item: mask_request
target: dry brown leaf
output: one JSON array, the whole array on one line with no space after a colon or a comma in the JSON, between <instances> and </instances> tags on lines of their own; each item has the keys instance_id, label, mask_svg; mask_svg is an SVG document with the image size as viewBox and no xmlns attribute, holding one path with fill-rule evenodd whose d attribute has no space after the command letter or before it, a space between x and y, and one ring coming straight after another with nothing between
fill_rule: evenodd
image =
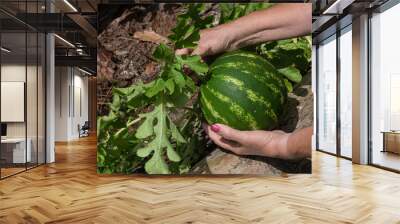
<instances>
[{"instance_id":1,"label":"dry brown leaf","mask_svg":"<svg viewBox=\"0 0 400 224\"><path fill-rule=\"evenodd\" d=\"M134 38L137 39L144 41L150 42L158 44L162 43L166 44L170 42L169 39L156 33L157 32L151 31L146 30L144 31L138 31L134 33Z\"/></svg>"}]
</instances>

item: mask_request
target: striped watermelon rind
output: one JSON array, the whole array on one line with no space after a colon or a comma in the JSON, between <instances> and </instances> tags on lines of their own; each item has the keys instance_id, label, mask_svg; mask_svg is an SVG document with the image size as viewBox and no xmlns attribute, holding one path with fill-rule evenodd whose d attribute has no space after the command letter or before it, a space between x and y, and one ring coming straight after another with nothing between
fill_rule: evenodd
<instances>
[{"instance_id":1,"label":"striped watermelon rind","mask_svg":"<svg viewBox=\"0 0 400 224\"><path fill-rule=\"evenodd\" d=\"M262 57L254 53L245 51L233 51L225 54L216 59L210 66L211 77L200 89L201 94L200 99L201 107L205 118L209 124L220 123L225 124L240 130L270 130L278 125L279 117L283 110L283 106L286 101L287 95L287 91L282 74L279 73L272 64Z\"/></svg>"}]
</instances>

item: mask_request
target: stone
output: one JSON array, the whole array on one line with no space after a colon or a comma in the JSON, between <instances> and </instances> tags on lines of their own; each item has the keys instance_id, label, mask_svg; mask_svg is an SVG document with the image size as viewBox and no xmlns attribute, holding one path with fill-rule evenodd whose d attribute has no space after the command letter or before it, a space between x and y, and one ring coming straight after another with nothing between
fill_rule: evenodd
<instances>
[{"instance_id":1,"label":"stone","mask_svg":"<svg viewBox=\"0 0 400 224\"><path fill-rule=\"evenodd\" d=\"M192 169L192 174L267 174L278 176L283 175L283 172L268 163L262 162L249 158L238 156L234 154L227 152L217 148L209 155L199 163Z\"/></svg>"}]
</instances>

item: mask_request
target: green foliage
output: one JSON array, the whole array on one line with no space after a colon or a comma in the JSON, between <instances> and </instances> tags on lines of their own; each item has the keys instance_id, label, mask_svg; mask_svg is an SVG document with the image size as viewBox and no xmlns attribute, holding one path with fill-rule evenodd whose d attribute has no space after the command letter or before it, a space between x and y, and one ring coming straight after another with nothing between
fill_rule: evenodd
<instances>
[{"instance_id":1,"label":"green foliage","mask_svg":"<svg viewBox=\"0 0 400 224\"><path fill-rule=\"evenodd\" d=\"M200 39L200 35L199 30L210 27L214 19L214 16L208 16L204 18L202 16L206 9L206 4L196 3L198 4L188 4L187 10L182 14L177 16L177 23L176 27L172 30L172 34L168 38L174 42L176 49L185 48L190 48L194 49L197 45L198 40Z\"/></svg>"},{"instance_id":2,"label":"green foliage","mask_svg":"<svg viewBox=\"0 0 400 224\"><path fill-rule=\"evenodd\" d=\"M286 82L288 89L292 89L292 83L296 84L302 81L302 75L306 75L310 67L311 63L311 39L310 35L305 37L302 37L283 40L273 41L259 45L257 48L258 53L263 56L269 61L287 78Z\"/></svg>"},{"instance_id":3,"label":"green foliage","mask_svg":"<svg viewBox=\"0 0 400 224\"><path fill-rule=\"evenodd\" d=\"M281 69L288 67L293 67L297 69L302 75L306 74L309 69L311 61L311 36L295 38L284 40L274 41L262 44L258 48L259 53L271 62L276 68ZM295 82L297 81L291 80Z\"/></svg>"},{"instance_id":4,"label":"green foliage","mask_svg":"<svg viewBox=\"0 0 400 224\"><path fill-rule=\"evenodd\" d=\"M176 56L177 61L181 64L183 64L187 66L193 71L200 75L205 75L208 71L208 65L202 62L201 57L197 55L189 56L183 55L185 56Z\"/></svg>"},{"instance_id":5,"label":"green foliage","mask_svg":"<svg viewBox=\"0 0 400 224\"><path fill-rule=\"evenodd\" d=\"M259 45L257 48L257 51L274 65L287 79L286 83L289 87L289 81L292 83L299 83L302 79L302 75L306 75L310 67L311 61L311 36L303 37L289 39L285 40L273 41Z\"/></svg>"},{"instance_id":6,"label":"green foliage","mask_svg":"<svg viewBox=\"0 0 400 224\"><path fill-rule=\"evenodd\" d=\"M97 125L98 128L97 133L98 142L97 151L97 165L99 173L133 173L143 163L143 159L136 156L137 147L139 142L130 128L139 121L135 119L127 114L134 113L136 107L146 105L145 97L143 93L142 85L126 88L115 88L113 91L113 100L110 106L110 111L109 115L98 118Z\"/></svg>"},{"instance_id":7,"label":"green foliage","mask_svg":"<svg viewBox=\"0 0 400 224\"><path fill-rule=\"evenodd\" d=\"M161 71L156 79L149 83L138 83L126 88L113 88L113 101L109 104L110 110L109 115L98 118L98 145L97 164L99 173L132 173L142 166L148 174L164 174L188 172L193 162L197 161L204 148L199 146L199 144L205 145L199 134L194 134L193 131L198 132L201 128L201 113L194 113L194 108L186 108L187 103L197 89L191 78L184 74L183 70L186 66L199 76L204 76L208 71L208 65L203 62L199 56L176 56L172 48L164 44L159 44L153 53L153 58L162 65ZM176 47L194 47L199 39L199 31L210 23L210 18L203 19L199 15L204 9L204 4L191 4L186 13L179 16L177 25L170 37L174 42ZM190 111L183 114L191 116L178 119L173 116L178 108ZM192 128L188 132L188 127Z\"/></svg>"},{"instance_id":8,"label":"green foliage","mask_svg":"<svg viewBox=\"0 0 400 224\"><path fill-rule=\"evenodd\" d=\"M169 174L170 172L167 164L164 159L165 149L167 157L170 161L179 162L181 158L174 149L169 139L172 138L177 144L186 142L175 125L168 116L166 112L165 113L166 108L164 104L160 103L152 111L138 116L145 119L138 129L135 136L139 139L143 140L148 138L154 136L151 140L141 148L137 150L137 154L139 157L146 158L153 152L151 158L146 162L145 167L146 172L150 174Z\"/></svg>"},{"instance_id":9,"label":"green foliage","mask_svg":"<svg viewBox=\"0 0 400 224\"><path fill-rule=\"evenodd\" d=\"M295 67L289 66L288 67L282 68L278 70L281 73L289 80L293 82L298 83L301 81L302 77L299 70Z\"/></svg>"},{"instance_id":10,"label":"green foliage","mask_svg":"<svg viewBox=\"0 0 400 224\"><path fill-rule=\"evenodd\" d=\"M287 79L285 79L283 80L285 85L288 92L292 92L293 90L293 86L291 82Z\"/></svg>"},{"instance_id":11,"label":"green foliage","mask_svg":"<svg viewBox=\"0 0 400 224\"><path fill-rule=\"evenodd\" d=\"M271 7L274 3L246 3L242 4L238 3L221 3L219 4L221 15L219 22L221 24L229 22L257 10L264 9Z\"/></svg>"},{"instance_id":12,"label":"green foliage","mask_svg":"<svg viewBox=\"0 0 400 224\"><path fill-rule=\"evenodd\" d=\"M176 108L184 107L195 91L194 81L183 73L183 67L187 66L199 75L203 75L208 71L208 67L199 56L176 56L168 46L161 44L154 51L153 57L161 63L163 67L158 78L147 84L139 83L126 88L114 88L112 102L109 106L111 110L108 116L98 118L98 136L99 140L98 151L98 170L103 173L122 172L128 173L139 164L144 165L145 171L151 174L168 174L172 172L169 166L174 166L183 159L174 148L187 142L188 136L183 137L181 133L181 123L175 124L170 113ZM136 127L131 127L137 123L141 124ZM135 163L125 161L138 161ZM191 156L197 156L195 152ZM138 113L143 110L147 112ZM191 158L190 154L186 160Z\"/></svg>"}]
</instances>

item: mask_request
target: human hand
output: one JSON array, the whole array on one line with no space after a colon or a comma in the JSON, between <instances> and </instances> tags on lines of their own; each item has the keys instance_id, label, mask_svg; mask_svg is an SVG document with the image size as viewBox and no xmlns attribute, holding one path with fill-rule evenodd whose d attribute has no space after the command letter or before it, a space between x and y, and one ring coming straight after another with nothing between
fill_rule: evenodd
<instances>
[{"instance_id":1,"label":"human hand","mask_svg":"<svg viewBox=\"0 0 400 224\"><path fill-rule=\"evenodd\" d=\"M255 155L272 157L279 158L284 158L288 157L286 151L287 147L287 141L289 134L282 131L264 131L260 130L252 131L241 131L237 130L225 125L221 124L214 124L212 125L204 125L206 132L212 141L219 146L223 148L233 152L239 155Z\"/></svg>"},{"instance_id":2,"label":"human hand","mask_svg":"<svg viewBox=\"0 0 400 224\"><path fill-rule=\"evenodd\" d=\"M236 154L241 155L255 155L262 156L285 159L296 159L303 158L306 156L294 150L290 150L288 142L291 134L276 130L274 131L264 131L260 130L252 131L239 131L222 124L207 125L205 123L203 126L206 132L212 141L219 146Z\"/></svg>"},{"instance_id":3,"label":"human hand","mask_svg":"<svg viewBox=\"0 0 400 224\"><path fill-rule=\"evenodd\" d=\"M193 49L185 48L181 49L177 49L175 53L178 55L188 55L188 54L204 56L212 55L231 50L231 41L232 43L231 36L229 30L230 28L224 25L220 25L212 28L206 29L200 31L200 39L197 48Z\"/></svg>"},{"instance_id":4,"label":"human hand","mask_svg":"<svg viewBox=\"0 0 400 224\"><path fill-rule=\"evenodd\" d=\"M311 4L301 4L279 3L267 9L258 10L247 15L234 20L200 32L200 39L197 48L193 51L190 49L177 49L176 54L180 55L191 54L205 56L220 53L226 51L231 51L245 46L249 46L267 42L269 41L285 39L307 35L311 32L312 23L312 8Z\"/></svg>"}]
</instances>

